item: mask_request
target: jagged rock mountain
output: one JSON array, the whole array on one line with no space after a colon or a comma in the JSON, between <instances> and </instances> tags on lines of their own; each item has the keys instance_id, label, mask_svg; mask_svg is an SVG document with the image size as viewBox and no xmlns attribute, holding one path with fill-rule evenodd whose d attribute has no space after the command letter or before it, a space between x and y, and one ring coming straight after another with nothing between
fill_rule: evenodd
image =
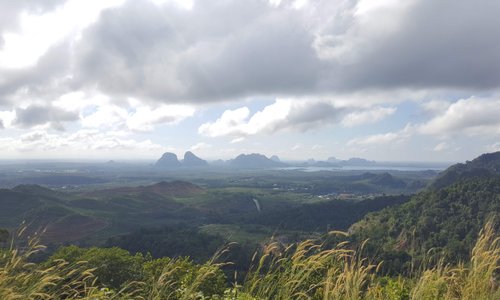
<instances>
[{"instance_id":1,"label":"jagged rock mountain","mask_svg":"<svg viewBox=\"0 0 500 300\"><path fill-rule=\"evenodd\" d=\"M181 166L181 162L178 159L176 154L169 152L167 152L162 155L162 157L156 162L155 166L165 168L174 168L179 167Z\"/></svg>"},{"instance_id":2,"label":"jagged rock mountain","mask_svg":"<svg viewBox=\"0 0 500 300\"><path fill-rule=\"evenodd\" d=\"M182 165L185 167L203 167L208 166L208 162L200 158L194 154L190 151L187 151L184 155L184 160L183 158Z\"/></svg>"},{"instance_id":3,"label":"jagged rock mountain","mask_svg":"<svg viewBox=\"0 0 500 300\"><path fill-rule=\"evenodd\" d=\"M276 162L281 162L280 158L276 155L273 155L269 158L272 160Z\"/></svg>"}]
</instances>

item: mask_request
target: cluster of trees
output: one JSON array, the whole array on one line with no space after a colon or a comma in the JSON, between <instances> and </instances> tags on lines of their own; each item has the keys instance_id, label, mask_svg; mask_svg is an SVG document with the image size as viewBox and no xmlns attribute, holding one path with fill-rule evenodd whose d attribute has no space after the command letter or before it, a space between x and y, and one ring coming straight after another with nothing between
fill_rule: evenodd
<instances>
[{"instance_id":1,"label":"cluster of trees","mask_svg":"<svg viewBox=\"0 0 500 300\"><path fill-rule=\"evenodd\" d=\"M209 234L202 232L198 227L194 227L187 225L167 226L155 229L141 229L132 233L110 238L106 243L105 247L117 247L128 251L131 253L140 253L144 256L155 258L172 257L189 257L193 262L201 264L210 260L223 249L226 250L217 257L222 261L231 263L220 267L227 276L232 278L236 271L239 279L242 279L251 264L252 257L259 248L257 241L249 240L238 243L231 243L225 238L219 235ZM256 225L248 225L250 231Z\"/></svg>"},{"instance_id":2,"label":"cluster of trees","mask_svg":"<svg viewBox=\"0 0 500 300\"><path fill-rule=\"evenodd\" d=\"M214 235L210 235L200 231L198 228L184 224L182 225L168 226L160 228L146 229L141 229L129 234L109 238L106 244L107 247L115 246L129 251L132 253L149 253L153 258L168 257L188 256L196 262L200 263L209 260L226 241L222 237Z\"/></svg>"},{"instance_id":3,"label":"cluster of trees","mask_svg":"<svg viewBox=\"0 0 500 300\"><path fill-rule=\"evenodd\" d=\"M264 225L276 228L280 228L293 230L314 231L324 232L327 230L347 230L351 225L360 220L369 212L377 211L390 206L401 204L409 200L410 196L400 195L398 196L383 196L358 202L341 200L334 200L310 204L304 204L298 207L287 208L280 210L275 210L265 211L257 216L249 219L246 223L251 223Z\"/></svg>"},{"instance_id":4,"label":"cluster of trees","mask_svg":"<svg viewBox=\"0 0 500 300\"><path fill-rule=\"evenodd\" d=\"M149 255L133 254L117 247L105 248L81 248L74 245L60 248L49 259L41 264L48 269L58 265L60 261L65 261L71 266L82 264L92 272L96 279L96 284L116 291L133 289L133 283L141 282L147 286L142 291L146 294L153 292L147 287L153 287L168 274L168 280L162 284L162 296L171 295L171 298L177 298L176 294L196 286L195 291L207 297L223 294L226 287L226 278L219 266L210 262L203 264L197 264L187 257L170 258L166 257L154 259Z\"/></svg>"}]
</instances>

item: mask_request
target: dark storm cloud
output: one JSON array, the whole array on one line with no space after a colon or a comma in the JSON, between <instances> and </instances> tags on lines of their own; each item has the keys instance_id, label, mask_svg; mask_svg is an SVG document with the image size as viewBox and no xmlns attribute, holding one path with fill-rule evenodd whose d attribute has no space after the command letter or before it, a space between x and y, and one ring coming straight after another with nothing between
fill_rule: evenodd
<instances>
[{"instance_id":1,"label":"dark storm cloud","mask_svg":"<svg viewBox=\"0 0 500 300\"><path fill-rule=\"evenodd\" d=\"M350 89L371 87L382 88L434 88L482 89L497 88L500 84L500 19L498 15L500 8L500 2L489 0L474 1L458 0L446 0L442 1L419 1L403 16L402 21L394 33L374 42L370 45L373 50L368 52L352 65L342 68L343 77L339 79L339 88Z\"/></svg>"},{"instance_id":2,"label":"dark storm cloud","mask_svg":"<svg viewBox=\"0 0 500 300\"><path fill-rule=\"evenodd\" d=\"M471 1L457 0L401 2L395 5L410 7L385 13L368 13L361 22L355 8L358 1L311 1L302 9L293 9L290 1L284 1L278 8L265 1L235 0L194 1L193 10L184 10L170 3L159 6L145 0L128 0L124 5L103 11L95 24L86 29L79 40L72 39L52 49L33 67L20 70L0 71L0 101L5 102L18 91L28 91L28 96L40 99L54 99L66 91L95 88L115 99L131 96L146 101L202 103L206 102L237 99L247 96L313 96L323 94L347 93L366 89L383 90L406 89L451 89L455 90L496 89L500 86L500 20L497 16L500 6L500 1L485 0ZM46 6L30 0L31 6L16 5L17 1L10 1L6 7L13 11L24 9L52 9L63 1L52 1ZM389 28L377 27L388 22Z\"/></svg>"},{"instance_id":3,"label":"dark storm cloud","mask_svg":"<svg viewBox=\"0 0 500 300\"><path fill-rule=\"evenodd\" d=\"M146 94L154 90L152 82L157 79L158 75L166 73L168 69L176 67L165 62L172 62L169 57L175 55L180 49L176 47L178 43L169 25L170 20L152 3L145 1L129 1L124 7L103 12L99 22L88 29L76 52L77 69L75 71L76 83L83 86L90 84L96 84L102 91L114 94ZM164 95L168 95L168 91L164 90Z\"/></svg>"},{"instance_id":4,"label":"dark storm cloud","mask_svg":"<svg viewBox=\"0 0 500 300\"><path fill-rule=\"evenodd\" d=\"M306 130L326 124L336 122L346 113L346 109L342 108L338 108L328 103L323 103L319 102L310 104L298 110L292 110L288 118L288 122L295 125L299 130Z\"/></svg>"},{"instance_id":5,"label":"dark storm cloud","mask_svg":"<svg viewBox=\"0 0 500 300\"><path fill-rule=\"evenodd\" d=\"M383 89L402 88L452 88L465 89L496 88L500 83L500 43L496 37L500 36L500 19L495 15L500 9L500 2L487 0L475 2L472 8L470 1L449 1L421 1L403 12L398 25L380 39L366 28L352 28L359 26L351 9L351 23L342 18L324 20L326 24L320 30L312 18L334 8L326 2L310 3L319 5L313 10L304 11L281 7L273 8L263 1L197 1L191 11L185 11L166 6L161 9L142 1L129 1L122 7L103 13L98 23L87 32L81 43L79 79L82 84L93 83L110 94L129 94L166 101L184 101L203 102L252 95L292 95L342 92L367 88ZM352 46L348 54L355 58L345 62L338 58L321 58L314 45L315 39L321 36L343 36L342 42ZM363 43L350 42L362 39Z\"/></svg>"},{"instance_id":6,"label":"dark storm cloud","mask_svg":"<svg viewBox=\"0 0 500 300\"><path fill-rule=\"evenodd\" d=\"M161 9L146 1L129 1L122 7L103 13L98 23L86 32L78 50L79 69L76 77L79 84L94 84L106 92L118 95L133 95L169 101L211 101L261 93L304 92L312 90L322 67L312 47L313 37L303 26L301 13L294 10L271 10L265 1L200 1L195 4L192 11L184 11L168 6Z\"/></svg>"},{"instance_id":7,"label":"dark storm cloud","mask_svg":"<svg viewBox=\"0 0 500 300\"><path fill-rule=\"evenodd\" d=\"M261 128L261 132L274 133L283 130L287 130L306 131L315 128L321 127L338 121L346 113L347 109L335 107L332 103L308 101L306 100L300 103L297 101L292 101L292 104L287 114L280 116L278 111L273 112L274 114L268 114L267 124ZM264 118L260 120L253 120L254 124L257 123L266 122ZM280 102L275 102L274 106L279 106ZM258 116L259 112L253 115ZM250 124L252 124L252 120L250 120ZM265 109L263 111L265 115ZM272 107L273 105L268 106Z\"/></svg>"},{"instance_id":8,"label":"dark storm cloud","mask_svg":"<svg viewBox=\"0 0 500 300\"><path fill-rule=\"evenodd\" d=\"M191 58L183 61L180 70L180 75L183 80L189 83L188 90L196 98L202 98L204 94L214 98L223 98L246 95L263 94L302 94L313 90L321 72L322 66L312 47L313 37L301 21L302 16L295 10L266 12L263 16L255 16L251 23L234 31L219 45L214 45L215 51L200 46ZM195 57L202 57L201 61Z\"/></svg>"},{"instance_id":9,"label":"dark storm cloud","mask_svg":"<svg viewBox=\"0 0 500 300\"><path fill-rule=\"evenodd\" d=\"M4 70L0 70L0 74L3 78L0 82L0 105L15 105L16 99L12 97L18 91L22 90L24 100L31 98L40 99L56 99L59 95L72 88L68 79L63 76L67 74L70 63L70 47L69 43L64 42L59 44L54 45L39 59L34 67L27 67L19 69Z\"/></svg>"},{"instance_id":10,"label":"dark storm cloud","mask_svg":"<svg viewBox=\"0 0 500 300\"><path fill-rule=\"evenodd\" d=\"M38 125L51 124L52 129L60 130L64 130L62 123L66 122L75 121L79 119L79 115L77 113L66 111L57 107L47 106L32 105L26 108L16 108L16 119L14 120L14 124L23 128L29 128Z\"/></svg>"}]
</instances>

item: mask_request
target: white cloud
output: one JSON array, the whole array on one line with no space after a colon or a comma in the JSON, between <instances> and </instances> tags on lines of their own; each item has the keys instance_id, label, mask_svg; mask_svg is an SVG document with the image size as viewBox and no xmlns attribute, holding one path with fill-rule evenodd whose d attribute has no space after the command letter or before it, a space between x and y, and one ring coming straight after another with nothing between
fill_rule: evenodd
<instances>
[{"instance_id":1,"label":"white cloud","mask_svg":"<svg viewBox=\"0 0 500 300\"><path fill-rule=\"evenodd\" d=\"M9 137L0 139L0 149L14 156L21 152L36 156L42 154L46 157L54 156L58 158L64 157L77 158L88 158L93 155L114 157L113 155L123 156L132 151L141 151L142 155L146 158L150 157L153 152L156 156L167 148L154 143L148 139L139 140L128 137L126 133L110 131L104 133L97 130L82 130L69 134L52 134L46 131L37 130L23 134L18 138Z\"/></svg>"},{"instance_id":2,"label":"white cloud","mask_svg":"<svg viewBox=\"0 0 500 300\"><path fill-rule=\"evenodd\" d=\"M375 123L395 113L397 108L393 107L376 107L371 109L363 111L357 111L350 113L344 117L342 121L342 125L346 127L352 127L361 125L366 124Z\"/></svg>"},{"instance_id":3,"label":"white cloud","mask_svg":"<svg viewBox=\"0 0 500 300\"><path fill-rule=\"evenodd\" d=\"M16 112L14 111L0 111L0 121L1 121L4 128L10 128L13 123L16 117Z\"/></svg>"},{"instance_id":4,"label":"white cloud","mask_svg":"<svg viewBox=\"0 0 500 300\"><path fill-rule=\"evenodd\" d=\"M242 128L250 113L249 107L243 107L233 110L227 110L222 113L221 117L214 122L205 123L200 126L198 130L199 133L206 136L213 137L240 135L246 135L245 130Z\"/></svg>"},{"instance_id":5,"label":"white cloud","mask_svg":"<svg viewBox=\"0 0 500 300\"><path fill-rule=\"evenodd\" d=\"M376 134L352 139L347 142L347 146L354 146L358 145L365 146L374 146L393 143L400 143L404 141L413 135L415 131L415 127L411 124L407 124L404 128L396 132L391 132L380 134Z\"/></svg>"},{"instance_id":6,"label":"white cloud","mask_svg":"<svg viewBox=\"0 0 500 300\"><path fill-rule=\"evenodd\" d=\"M112 104L95 107L95 111L83 117L81 121L82 126L86 128L117 129L128 129L134 131L144 132L153 131L155 125L164 124L175 124L193 115L195 111L194 107L181 105L164 105L154 108L147 106L143 106L129 107L128 109L115 105Z\"/></svg>"},{"instance_id":7,"label":"white cloud","mask_svg":"<svg viewBox=\"0 0 500 300\"><path fill-rule=\"evenodd\" d=\"M166 3L171 3L177 6L178 7L188 10L190 10L192 9L194 4L194 0L151 0L154 4L159 5L163 5Z\"/></svg>"},{"instance_id":8,"label":"white cloud","mask_svg":"<svg viewBox=\"0 0 500 300\"><path fill-rule=\"evenodd\" d=\"M486 151L491 152L495 152L500 151L500 142L496 142L490 145L488 145L485 147Z\"/></svg>"},{"instance_id":9,"label":"white cloud","mask_svg":"<svg viewBox=\"0 0 500 300\"><path fill-rule=\"evenodd\" d=\"M394 133L390 132L392 133L378 134L372 135L364 137L359 138L355 138L348 141L347 145L349 146L358 145L375 145L389 143L393 142L400 138L400 136L396 133Z\"/></svg>"},{"instance_id":10,"label":"white cloud","mask_svg":"<svg viewBox=\"0 0 500 300\"><path fill-rule=\"evenodd\" d=\"M448 109L451 104L451 102L442 100L432 100L422 103L421 106L424 111L430 113L434 115L443 113L444 112Z\"/></svg>"},{"instance_id":11,"label":"white cloud","mask_svg":"<svg viewBox=\"0 0 500 300\"><path fill-rule=\"evenodd\" d=\"M83 91L73 91L71 92L62 94L60 97L52 102L53 105L62 109L68 110L85 111L97 107L104 106L113 104L109 96L98 93L87 93Z\"/></svg>"},{"instance_id":12,"label":"white cloud","mask_svg":"<svg viewBox=\"0 0 500 300\"><path fill-rule=\"evenodd\" d=\"M234 144L239 143L244 141L246 139L243 137L237 137L239 138L235 138L230 141L231 144Z\"/></svg>"},{"instance_id":13,"label":"white cloud","mask_svg":"<svg viewBox=\"0 0 500 300\"><path fill-rule=\"evenodd\" d=\"M292 99L277 99L274 103L257 112L250 117L250 110L246 107L239 108L235 110L226 110L216 121L204 123L199 127L198 132L203 135L211 137L218 137L227 136L234 137L233 142L241 141L243 137L259 134L271 134L283 130L295 130L304 131L325 124L332 122L337 120L339 114L343 109L335 107L332 103L325 101L308 101Z\"/></svg>"},{"instance_id":14,"label":"white cloud","mask_svg":"<svg viewBox=\"0 0 500 300\"><path fill-rule=\"evenodd\" d=\"M454 144L456 143L442 142L440 143L438 143L432 150L435 152L445 152L447 153L460 151L463 148Z\"/></svg>"},{"instance_id":15,"label":"white cloud","mask_svg":"<svg viewBox=\"0 0 500 300\"><path fill-rule=\"evenodd\" d=\"M308 6L309 0L295 0L292 5L293 8L296 9L301 9L305 7L307 4Z\"/></svg>"},{"instance_id":16,"label":"white cloud","mask_svg":"<svg viewBox=\"0 0 500 300\"><path fill-rule=\"evenodd\" d=\"M282 1L283 0L269 0L269 2L272 6L276 6L275 7L280 5Z\"/></svg>"},{"instance_id":17,"label":"white cloud","mask_svg":"<svg viewBox=\"0 0 500 300\"><path fill-rule=\"evenodd\" d=\"M500 134L500 119L499 115L500 109L500 100L473 97L460 100L450 105L443 113L438 115L429 121L419 126L418 131L423 134L447 136L453 134L481 135L488 136Z\"/></svg>"},{"instance_id":18,"label":"white cloud","mask_svg":"<svg viewBox=\"0 0 500 300\"><path fill-rule=\"evenodd\" d=\"M155 125L162 124L175 124L193 115L195 111L194 107L179 105L162 105L162 106L155 108L145 106L136 108L135 112L128 114L126 122L128 128L135 131L152 131Z\"/></svg>"},{"instance_id":19,"label":"white cloud","mask_svg":"<svg viewBox=\"0 0 500 300\"><path fill-rule=\"evenodd\" d=\"M95 111L81 118L81 125L85 128L93 128L112 129L123 128L126 122L128 115L127 110L118 106L114 105L107 105L103 106L95 107Z\"/></svg>"},{"instance_id":20,"label":"white cloud","mask_svg":"<svg viewBox=\"0 0 500 300\"><path fill-rule=\"evenodd\" d=\"M207 149L212 148L212 146L213 145L202 142L200 142L190 147L190 150L193 151Z\"/></svg>"},{"instance_id":21,"label":"white cloud","mask_svg":"<svg viewBox=\"0 0 500 300\"><path fill-rule=\"evenodd\" d=\"M438 152L447 150L451 147L446 142L442 142L438 144L433 148L433 150Z\"/></svg>"},{"instance_id":22,"label":"white cloud","mask_svg":"<svg viewBox=\"0 0 500 300\"><path fill-rule=\"evenodd\" d=\"M56 10L48 12L44 14L35 14L23 13L21 16L20 32L10 32L3 35L5 46L0 51L0 68L23 68L34 64L50 47L71 35L78 38L78 35L83 29L96 20L100 12L104 9L122 4L124 0L89 1L81 0L70 0Z\"/></svg>"}]
</instances>

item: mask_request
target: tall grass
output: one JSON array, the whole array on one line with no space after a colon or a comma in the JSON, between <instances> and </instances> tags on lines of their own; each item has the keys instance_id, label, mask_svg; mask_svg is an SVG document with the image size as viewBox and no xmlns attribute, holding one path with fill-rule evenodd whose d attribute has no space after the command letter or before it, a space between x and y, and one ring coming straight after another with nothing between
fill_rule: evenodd
<instances>
[{"instance_id":1,"label":"tall grass","mask_svg":"<svg viewBox=\"0 0 500 300\"><path fill-rule=\"evenodd\" d=\"M453 266L443 263L415 274L410 278L401 277L395 278L384 277L379 271L379 265L372 264L369 258L363 255L363 244L353 250L348 243L339 243L334 249L324 249L324 245L314 240L308 240L285 247L277 242L271 243L258 255L254 255L254 263L243 282L227 289L225 295L206 297L199 290L208 290L215 281L209 279L220 274L220 265L213 260L203 265L186 264L181 258L156 260L143 268L150 276L143 282L130 282L122 291L113 291L98 285L92 269L86 268L85 262L70 263L60 260L49 266L29 263L29 257L42 249L36 238L30 240L27 246L21 250L13 246L0 252L0 299L152 299L238 299L242 300L259 299L313 299L324 300L345 299L349 300L364 299L500 299L500 291L498 286L500 257L500 240L491 221L481 231L471 255L470 261Z\"/></svg>"},{"instance_id":2,"label":"tall grass","mask_svg":"<svg viewBox=\"0 0 500 300\"><path fill-rule=\"evenodd\" d=\"M227 248L223 248L216 253L208 262L202 265L194 265L186 258L179 258L171 259L166 257L148 262L146 262L144 268L147 280L144 284L142 291L143 299L179 299L183 300L196 299L205 299L205 295L199 291L203 290L208 294L217 294L218 290L225 284L225 278L220 268L226 264L216 263L220 256L226 253Z\"/></svg>"},{"instance_id":3,"label":"tall grass","mask_svg":"<svg viewBox=\"0 0 500 300\"><path fill-rule=\"evenodd\" d=\"M86 268L85 262L78 262L71 264L63 260L56 260L51 266L46 266L29 262L29 258L46 248L39 244L39 235L27 238L25 247L17 247L14 238L8 249L0 249L0 299L4 300L57 299L86 299L90 300L111 299L125 299L135 295L124 290L116 292L96 285L96 278L93 273L93 269ZM27 227L22 227L17 234L17 238L20 240Z\"/></svg>"},{"instance_id":4,"label":"tall grass","mask_svg":"<svg viewBox=\"0 0 500 300\"><path fill-rule=\"evenodd\" d=\"M492 222L488 222L481 231L478 239L473 250L469 264L460 264L454 267L452 266L441 264L431 269L424 271L412 291L412 298L417 299L468 299L472 300L481 299L500 299L500 291L498 288L498 283L500 272L500 239L496 233Z\"/></svg>"},{"instance_id":5,"label":"tall grass","mask_svg":"<svg viewBox=\"0 0 500 300\"><path fill-rule=\"evenodd\" d=\"M364 243L358 248L353 250L348 248L346 243L339 243L335 249L322 250L322 246L311 239L281 250L276 243L270 244L248 275L241 289L243 293L258 299L321 299L325 300L344 299L350 300L363 299L455 299L500 299L499 278L500 272L500 240L492 222L488 222L480 233L469 262L451 266L442 262L435 267L420 271L411 278L387 278L378 273L380 265L371 264L369 259L362 255Z\"/></svg>"},{"instance_id":6,"label":"tall grass","mask_svg":"<svg viewBox=\"0 0 500 300\"><path fill-rule=\"evenodd\" d=\"M313 240L307 240L296 245L290 246L280 251L277 243L270 244L258 261L255 268L250 271L242 287L243 292L259 299L361 299L366 293L377 267L361 256L363 245L357 250L347 249L347 243L340 243L333 249L323 250L323 245L317 243Z\"/></svg>"}]
</instances>

